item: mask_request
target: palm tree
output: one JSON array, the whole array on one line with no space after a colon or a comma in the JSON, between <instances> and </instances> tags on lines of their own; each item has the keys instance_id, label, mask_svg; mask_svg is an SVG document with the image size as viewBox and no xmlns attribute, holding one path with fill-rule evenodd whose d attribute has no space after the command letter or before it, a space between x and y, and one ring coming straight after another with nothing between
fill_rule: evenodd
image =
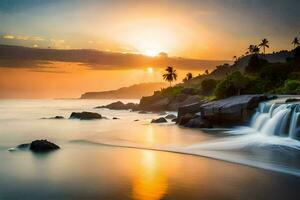
<instances>
[{"instance_id":1,"label":"palm tree","mask_svg":"<svg viewBox=\"0 0 300 200\"><path fill-rule=\"evenodd\" d=\"M265 37L263 40L262 38L261 44L260 42L259 47L262 47L263 49L263 54L265 54L265 49L266 47L269 48L269 42Z\"/></svg>"},{"instance_id":2,"label":"palm tree","mask_svg":"<svg viewBox=\"0 0 300 200\"><path fill-rule=\"evenodd\" d=\"M192 73L187 73L185 79L184 77L183 82L185 82L192 79L193 77Z\"/></svg>"},{"instance_id":3,"label":"palm tree","mask_svg":"<svg viewBox=\"0 0 300 200\"><path fill-rule=\"evenodd\" d=\"M300 43L298 37L295 37L293 41L292 40L292 44L293 44L295 48L300 45Z\"/></svg>"},{"instance_id":4,"label":"palm tree","mask_svg":"<svg viewBox=\"0 0 300 200\"><path fill-rule=\"evenodd\" d=\"M170 66L169 66L164 70L168 73L163 74L163 79L169 82L170 84L171 87L171 82L172 82L177 79L177 73L175 69L174 71L174 68Z\"/></svg>"},{"instance_id":5,"label":"palm tree","mask_svg":"<svg viewBox=\"0 0 300 200\"><path fill-rule=\"evenodd\" d=\"M255 54L259 53L260 50L258 46L256 45L249 45L248 49L251 54Z\"/></svg>"}]
</instances>

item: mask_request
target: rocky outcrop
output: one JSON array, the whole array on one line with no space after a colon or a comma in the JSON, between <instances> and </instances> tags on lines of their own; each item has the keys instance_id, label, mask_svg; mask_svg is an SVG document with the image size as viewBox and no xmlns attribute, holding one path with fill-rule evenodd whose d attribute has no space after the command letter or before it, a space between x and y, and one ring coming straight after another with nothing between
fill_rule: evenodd
<instances>
[{"instance_id":1,"label":"rocky outcrop","mask_svg":"<svg viewBox=\"0 0 300 200\"><path fill-rule=\"evenodd\" d=\"M202 127L223 126L227 126L243 124L249 122L250 118L254 112L260 102L274 98L264 95L242 95L238 96L235 96L224 99L209 102L205 103L199 103L187 105L179 108L178 114L178 118L177 123L180 125L184 125L190 127L197 127L204 128Z\"/></svg>"},{"instance_id":2,"label":"rocky outcrop","mask_svg":"<svg viewBox=\"0 0 300 200\"><path fill-rule=\"evenodd\" d=\"M64 119L64 117L62 116L54 116L56 117L44 118L40 118L43 119Z\"/></svg>"},{"instance_id":3,"label":"rocky outcrop","mask_svg":"<svg viewBox=\"0 0 300 200\"><path fill-rule=\"evenodd\" d=\"M60 148L59 146L53 143L46 140L36 140L32 142L31 143L29 149L34 152L46 152L56 150Z\"/></svg>"},{"instance_id":4,"label":"rocky outcrop","mask_svg":"<svg viewBox=\"0 0 300 200\"><path fill-rule=\"evenodd\" d=\"M103 118L100 114L91 112L72 112L70 116L70 119L75 119L86 120L101 119Z\"/></svg>"},{"instance_id":5,"label":"rocky outcrop","mask_svg":"<svg viewBox=\"0 0 300 200\"><path fill-rule=\"evenodd\" d=\"M140 110L151 111L167 111L165 110L172 111L177 111L179 107L189 104L194 103L200 102L199 96L194 94L195 93L189 94L182 92L182 93L177 95L174 97L167 97L159 95L155 95L155 93L153 96L143 97L140 101L139 108ZM194 90L187 90L190 88L186 88L186 92L190 92Z\"/></svg>"},{"instance_id":6,"label":"rocky outcrop","mask_svg":"<svg viewBox=\"0 0 300 200\"><path fill-rule=\"evenodd\" d=\"M164 117L167 119L173 119L177 118L176 115L172 114L169 114Z\"/></svg>"},{"instance_id":7,"label":"rocky outcrop","mask_svg":"<svg viewBox=\"0 0 300 200\"><path fill-rule=\"evenodd\" d=\"M133 110L137 110L139 105L134 103L128 103L126 104L120 101L116 101L118 102L114 102L110 104L103 106L99 106L95 107L96 109L101 108L107 108L113 110L129 110L129 109Z\"/></svg>"},{"instance_id":8,"label":"rocky outcrop","mask_svg":"<svg viewBox=\"0 0 300 200\"><path fill-rule=\"evenodd\" d=\"M160 118L154 119L150 122L152 123L166 123L167 121L165 118L161 117Z\"/></svg>"}]
</instances>

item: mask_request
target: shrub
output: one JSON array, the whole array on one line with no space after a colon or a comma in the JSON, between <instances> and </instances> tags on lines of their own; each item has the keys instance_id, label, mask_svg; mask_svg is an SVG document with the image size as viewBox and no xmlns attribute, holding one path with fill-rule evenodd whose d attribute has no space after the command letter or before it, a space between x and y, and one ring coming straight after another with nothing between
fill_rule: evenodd
<instances>
[{"instance_id":1,"label":"shrub","mask_svg":"<svg viewBox=\"0 0 300 200\"><path fill-rule=\"evenodd\" d=\"M259 55L255 54L253 55L252 55L247 66L246 65L245 72L248 73L259 73L264 66L268 65L268 61L264 59L259 57Z\"/></svg>"},{"instance_id":2,"label":"shrub","mask_svg":"<svg viewBox=\"0 0 300 200\"><path fill-rule=\"evenodd\" d=\"M278 93L287 94L300 94L300 81L298 80L293 80L289 79L284 82L284 86L278 89L277 91Z\"/></svg>"},{"instance_id":3,"label":"shrub","mask_svg":"<svg viewBox=\"0 0 300 200\"><path fill-rule=\"evenodd\" d=\"M250 79L247 77L241 74L241 72L237 71L229 75L222 81L218 84L217 85L215 92L215 96L218 98L224 98L235 95L239 95L245 92L242 91L249 85Z\"/></svg>"},{"instance_id":4,"label":"shrub","mask_svg":"<svg viewBox=\"0 0 300 200\"><path fill-rule=\"evenodd\" d=\"M204 79L201 83L201 91L203 95L211 95L216 87L217 83L218 82L214 79Z\"/></svg>"}]
</instances>

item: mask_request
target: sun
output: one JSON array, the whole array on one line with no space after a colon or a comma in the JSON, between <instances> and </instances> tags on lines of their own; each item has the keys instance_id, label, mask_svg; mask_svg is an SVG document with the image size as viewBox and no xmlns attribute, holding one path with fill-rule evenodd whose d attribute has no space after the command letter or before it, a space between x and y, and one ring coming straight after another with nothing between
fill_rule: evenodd
<instances>
[{"instance_id":1,"label":"sun","mask_svg":"<svg viewBox=\"0 0 300 200\"><path fill-rule=\"evenodd\" d=\"M159 53L159 51L153 50L148 49L148 50L143 51L142 55L143 54L147 56L154 57L158 55Z\"/></svg>"},{"instance_id":2,"label":"sun","mask_svg":"<svg viewBox=\"0 0 300 200\"><path fill-rule=\"evenodd\" d=\"M148 73L151 74L153 73L154 69L152 67L148 67L147 70Z\"/></svg>"}]
</instances>

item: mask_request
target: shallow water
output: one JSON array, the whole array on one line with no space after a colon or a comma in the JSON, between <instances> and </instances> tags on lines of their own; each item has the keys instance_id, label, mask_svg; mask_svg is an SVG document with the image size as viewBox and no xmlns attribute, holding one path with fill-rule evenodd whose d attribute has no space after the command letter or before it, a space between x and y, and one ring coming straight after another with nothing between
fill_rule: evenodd
<instances>
[{"instance_id":1,"label":"shallow water","mask_svg":"<svg viewBox=\"0 0 300 200\"><path fill-rule=\"evenodd\" d=\"M228 136L228 134L215 134L216 131L204 132L198 129L192 129L180 128L172 123L162 124L150 124L150 120L160 115L158 114L139 114L127 111L112 111L105 109L92 109L96 106L107 104L112 100L0 100L0 107L0 199L100 199L232 199L296 199L300 196L297 190L300 185L300 179L297 175L299 168L299 152L295 150L284 150L272 149L259 146L243 147L224 150L224 141L228 146L228 140L231 142L242 136ZM47 139L61 146L60 150L46 154L34 154L28 151L6 151L10 148L22 143L30 142L35 139ZM40 119L60 115L67 117L74 111L89 111L98 112L110 119L86 121L64 119L60 120ZM181 153L186 153L202 155L263 168L267 170L250 167L198 156L187 155ZM110 120L118 116L120 120ZM165 151L175 151L179 153L163 152ZM286 170L275 170L285 168Z\"/></svg>"}]
</instances>

